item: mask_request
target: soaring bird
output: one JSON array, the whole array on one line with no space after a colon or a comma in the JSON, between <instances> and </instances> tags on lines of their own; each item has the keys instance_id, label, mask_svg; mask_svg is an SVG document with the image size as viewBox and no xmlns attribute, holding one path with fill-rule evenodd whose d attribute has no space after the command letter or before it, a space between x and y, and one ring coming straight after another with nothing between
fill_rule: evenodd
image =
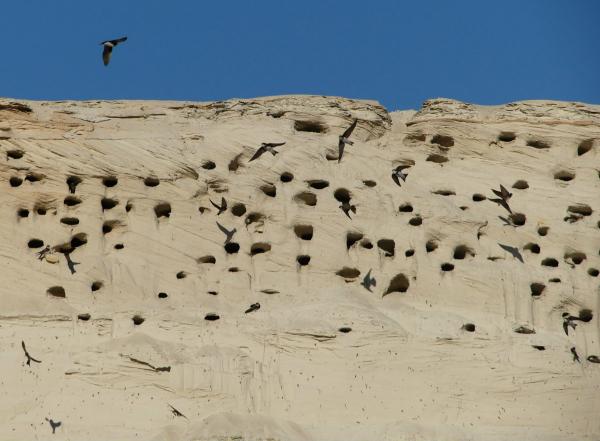
<instances>
[{"instance_id":1,"label":"soaring bird","mask_svg":"<svg viewBox=\"0 0 600 441\"><path fill-rule=\"evenodd\" d=\"M372 292L371 290L371 286L376 286L376 282L375 278L371 277L371 269L370 269L363 279L361 283L361 284L364 288L370 292Z\"/></svg>"},{"instance_id":2,"label":"soaring bird","mask_svg":"<svg viewBox=\"0 0 600 441\"><path fill-rule=\"evenodd\" d=\"M226 235L225 244L228 244L232 239L237 230L236 228L231 229L233 230L228 230L222 225L218 222L216 222L217 225L220 230Z\"/></svg>"},{"instance_id":3,"label":"soaring bird","mask_svg":"<svg viewBox=\"0 0 600 441\"><path fill-rule=\"evenodd\" d=\"M260 303L257 302L250 305L250 307L244 312L247 314L249 313L257 310L260 309Z\"/></svg>"},{"instance_id":4,"label":"soaring bird","mask_svg":"<svg viewBox=\"0 0 600 441\"><path fill-rule=\"evenodd\" d=\"M346 215L349 219L352 219L349 213L351 211L354 213L356 213L356 207L355 205L351 205L349 202L343 202L339 207Z\"/></svg>"},{"instance_id":5,"label":"soaring bird","mask_svg":"<svg viewBox=\"0 0 600 441\"><path fill-rule=\"evenodd\" d=\"M579 319L581 318L570 315L567 311L562 314L563 320L563 331L564 329L566 335L568 335L568 328L571 327L575 331L577 324L573 322L576 320L581 320Z\"/></svg>"},{"instance_id":6,"label":"soaring bird","mask_svg":"<svg viewBox=\"0 0 600 441\"><path fill-rule=\"evenodd\" d=\"M224 197L222 197L221 204L221 206L218 205L211 200L209 198L209 200L214 207L218 209L218 211L217 215L219 215L227 209L227 203Z\"/></svg>"},{"instance_id":7,"label":"soaring bird","mask_svg":"<svg viewBox=\"0 0 600 441\"><path fill-rule=\"evenodd\" d=\"M401 186L400 179L402 179L402 181L406 181L408 175L404 173L403 174L403 170L407 168L410 168L410 165L400 165L394 169L391 176L395 183L399 186Z\"/></svg>"},{"instance_id":8,"label":"soaring bird","mask_svg":"<svg viewBox=\"0 0 600 441\"><path fill-rule=\"evenodd\" d=\"M282 143L262 143L261 145L252 157L248 162L250 162L258 158L263 154L268 151L269 152L274 156L279 153L279 152L275 150L275 147L281 146L285 144L285 142L280 142Z\"/></svg>"},{"instance_id":9,"label":"soaring bird","mask_svg":"<svg viewBox=\"0 0 600 441\"><path fill-rule=\"evenodd\" d=\"M182 417L188 419L186 416L177 409L171 405L169 404L170 409L171 407L171 412L177 417Z\"/></svg>"},{"instance_id":10,"label":"soaring bird","mask_svg":"<svg viewBox=\"0 0 600 441\"><path fill-rule=\"evenodd\" d=\"M355 119L353 123L345 130L343 134L339 136L339 141L338 148L339 152L338 159L338 164L341 160L343 155L344 149L346 144L353 145L353 141L350 141L349 138L356 126L359 119Z\"/></svg>"},{"instance_id":11,"label":"soaring bird","mask_svg":"<svg viewBox=\"0 0 600 441\"><path fill-rule=\"evenodd\" d=\"M104 65L107 66L110 60L113 48L119 44L127 40L127 36L116 39L104 41L100 43L103 47L103 51L102 56Z\"/></svg>"},{"instance_id":12,"label":"soaring bird","mask_svg":"<svg viewBox=\"0 0 600 441\"><path fill-rule=\"evenodd\" d=\"M575 361L581 363L575 347L571 347L571 349L570 350L573 355L573 361Z\"/></svg>"},{"instance_id":13,"label":"soaring bird","mask_svg":"<svg viewBox=\"0 0 600 441\"><path fill-rule=\"evenodd\" d=\"M27 358L27 362L26 363L29 367L31 362L32 361L33 361L37 363L41 363L41 361L31 357L26 348L24 341L22 341L22 347Z\"/></svg>"},{"instance_id":14,"label":"soaring bird","mask_svg":"<svg viewBox=\"0 0 600 441\"><path fill-rule=\"evenodd\" d=\"M61 426L62 422L58 421L56 422L51 419L45 418L49 423L52 429L52 433L54 434L55 433L55 429Z\"/></svg>"},{"instance_id":15,"label":"soaring bird","mask_svg":"<svg viewBox=\"0 0 600 441\"><path fill-rule=\"evenodd\" d=\"M492 192L497 196L506 201L507 201L511 198L512 194L502 185L500 185L500 191L493 189L492 188Z\"/></svg>"}]
</instances>

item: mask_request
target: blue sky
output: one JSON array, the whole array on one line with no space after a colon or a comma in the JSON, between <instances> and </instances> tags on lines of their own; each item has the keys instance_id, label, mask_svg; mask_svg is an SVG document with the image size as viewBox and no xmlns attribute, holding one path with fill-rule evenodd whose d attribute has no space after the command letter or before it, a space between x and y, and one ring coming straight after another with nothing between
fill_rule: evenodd
<instances>
[{"instance_id":1,"label":"blue sky","mask_svg":"<svg viewBox=\"0 0 600 441\"><path fill-rule=\"evenodd\" d=\"M407 1L309 0L250 0L240 1L126 0L105 2L84 0L18 0L3 2L1 31L4 41L0 71L0 96L35 99L146 99L209 100L287 94L317 94L376 99L390 109L418 108L424 99L443 96L481 104L496 104L525 99L548 99L571 100L600 104L600 1L590 0ZM127 35L129 40L115 49L110 66L102 66L100 41Z\"/></svg>"}]
</instances>

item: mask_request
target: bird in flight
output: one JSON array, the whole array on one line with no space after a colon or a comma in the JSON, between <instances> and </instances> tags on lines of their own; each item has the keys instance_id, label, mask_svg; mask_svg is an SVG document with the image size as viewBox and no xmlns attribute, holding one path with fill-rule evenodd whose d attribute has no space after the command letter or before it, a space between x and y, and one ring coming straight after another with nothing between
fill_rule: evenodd
<instances>
[{"instance_id":1,"label":"bird in flight","mask_svg":"<svg viewBox=\"0 0 600 441\"><path fill-rule=\"evenodd\" d=\"M257 159L263 154L268 151L269 152L274 156L279 153L279 152L275 150L275 147L281 146L285 144L285 142L280 142L282 143L262 143L261 145L252 157L248 162L250 162L256 159Z\"/></svg>"},{"instance_id":2,"label":"bird in flight","mask_svg":"<svg viewBox=\"0 0 600 441\"><path fill-rule=\"evenodd\" d=\"M171 407L171 412L177 417L182 417L188 419L188 418L177 409L171 405L169 404L170 409Z\"/></svg>"},{"instance_id":3,"label":"bird in flight","mask_svg":"<svg viewBox=\"0 0 600 441\"><path fill-rule=\"evenodd\" d=\"M52 433L54 434L56 429L57 428L61 426L62 422L58 421L56 422L51 419L45 418L49 423L52 429Z\"/></svg>"},{"instance_id":4,"label":"bird in flight","mask_svg":"<svg viewBox=\"0 0 600 441\"><path fill-rule=\"evenodd\" d=\"M244 312L247 314L249 313L257 310L260 309L260 303L257 302L250 305L250 307Z\"/></svg>"},{"instance_id":5,"label":"bird in flight","mask_svg":"<svg viewBox=\"0 0 600 441\"><path fill-rule=\"evenodd\" d=\"M506 201L507 201L511 198L512 194L502 185L500 185L500 191L493 189L492 188L492 192L497 196Z\"/></svg>"},{"instance_id":6,"label":"bird in flight","mask_svg":"<svg viewBox=\"0 0 600 441\"><path fill-rule=\"evenodd\" d=\"M404 173L403 174L403 170L411 167L408 165L400 165L394 169L391 176L395 183L399 186L401 186L400 179L402 179L402 181L406 181L406 179L408 175Z\"/></svg>"},{"instance_id":7,"label":"bird in flight","mask_svg":"<svg viewBox=\"0 0 600 441\"><path fill-rule=\"evenodd\" d=\"M568 335L568 329L570 326L573 330L577 330L576 329L577 324L573 322L576 320L580 320L579 317L571 316L568 312L564 312L562 315L563 319L563 331L564 329L566 335Z\"/></svg>"},{"instance_id":8,"label":"bird in flight","mask_svg":"<svg viewBox=\"0 0 600 441\"><path fill-rule=\"evenodd\" d=\"M228 244L232 239L237 230L236 228L231 229L233 230L228 230L222 225L218 222L216 222L217 225L220 230L226 235L225 244Z\"/></svg>"},{"instance_id":9,"label":"bird in flight","mask_svg":"<svg viewBox=\"0 0 600 441\"><path fill-rule=\"evenodd\" d=\"M227 209L227 203L224 197L222 197L221 204L221 206L218 205L211 200L209 198L209 200L214 207L218 209L218 211L217 215L219 215Z\"/></svg>"},{"instance_id":10,"label":"bird in flight","mask_svg":"<svg viewBox=\"0 0 600 441\"><path fill-rule=\"evenodd\" d=\"M374 277L371 277L371 268L362 280L361 284L364 288L370 292L372 292L371 290L371 286L376 286L376 281Z\"/></svg>"},{"instance_id":11,"label":"bird in flight","mask_svg":"<svg viewBox=\"0 0 600 441\"><path fill-rule=\"evenodd\" d=\"M45 258L46 254L50 253L50 246L47 245L45 248L40 251L36 253L38 257L39 260L43 260Z\"/></svg>"},{"instance_id":12,"label":"bird in flight","mask_svg":"<svg viewBox=\"0 0 600 441\"><path fill-rule=\"evenodd\" d=\"M356 126L359 119L355 119L353 123L345 130L343 134L339 136L338 151L339 149L338 164L341 160L343 155L344 149L346 144L353 145L353 141L350 141L349 138Z\"/></svg>"},{"instance_id":13,"label":"bird in flight","mask_svg":"<svg viewBox=\"0 0 600 441\"><path fill-rule=\"evenodd\" d=\"M573 355L573 361L575 361L581 363L575 347L572 347L570 350Z\"/></svg>"},{"instance_id":14,"label":"bird in flight","mask_svg":"<svg viewBox=\"0 0 600 441\"><path fill-rule=\"evenodd\" d=\"M102 56L104 65L107 66L110 60L113 48L119 44L127 40L127 36L116 39L104 41L100 43L103 47L103 51Z\"/></svg>"},{"instance_id":15,"label":"bird in flight","mask_svg":"<svg viewBox=\"0 0 600 441\"><path fill-rule=\"evenodd\" d=\"M356 206L354 205L352 205L348 202L344 202L338 207L345 213L348 218L352 219L349 213L351 211L356 214Z\"/></svg>"},{"instance_id":16,"label":"bird in flight","mask_svg":"<svg viewBox=\"0 0 600 441\"><path fill-rule=\"evenodd\" d=\"M41 363L41 361L31 357L26 348L24 341L22 341L22 347L27 358L27 362L25 363L29 366L30 366L32 360L33 361L37 363Z\"/></svg>"}]
</instances>

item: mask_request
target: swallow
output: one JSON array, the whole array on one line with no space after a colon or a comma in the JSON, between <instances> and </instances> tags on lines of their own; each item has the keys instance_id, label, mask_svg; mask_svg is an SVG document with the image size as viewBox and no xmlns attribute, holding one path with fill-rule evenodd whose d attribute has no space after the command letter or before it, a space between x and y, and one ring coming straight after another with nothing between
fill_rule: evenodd
<instances>
[{"instance_id":1,"label":"swallow","mask_svg":"<svg viewBox=\"0 0 600 441\"><path fill-rule=\"evenodd\" d=\"M27 358L27 362L26 363L29 367L31 362L32 361L33 361L37 363L41 363L41 361L31 357L26 348L24 341L22 341L22 347Z\"/></svg>"},{"instance_id":2,"label":"swallow","mask_svg":"<svg viewBox=\"0 0 600 441\"><path fill-rule=\"evenodd\" d=\"M353 145L353 141L350 141L349 138L356 126L359 119L355 119L353 123L345 130L343 134L339 136L338 151L339 149L338 164L341 160L343 155L344 149L346 144Z\"/></svg>"},{"instance_id":3,"label":"swallow","mask_svg":"<svg viewBox=\"0 0 600 441\"><path fill-rule=\"evenodd\" d=\"M224 244L230 243L232 239L237 230L236 228L231 229L233 230L228 230L218 222L216 222L216 223L218 227L226 236L226 238Z\"/></svg>"},{"instance_id":4,"label":"swallow","mask_svg":"<svg viewBox=\"0 0 600 441\"><path fill-rule=\"evenodd\" d=\"M171 405L169 403L169 406L171 409L172 414L176 416L177 417L182 417L188 419L188 418L177 409Z\"/></svg>"},{"instance_id":5,"label":"swallow","mask_svg":"<svg viewBox=\"0 0 600 441\"><path fill-rule=\"evenodd\" d=\"M71 259L70 254L71 253L66 253L63 253L67 262L67 265L71 273L71 274L75 274L76 270L75 269L75 265L79 265L80 264L79 262L75 262Z\"/></svg>"},{"instance_id":6,"label":"swallow","mask_svg":"<svg viewBox=\"0 0 600 441\"><path fill-rule=\"evenodd\" d=\"M51 419L45 418L49 423L52 429L52 433L54 434L56 429L57 428L61 426L62 422L58 421L56 422Z\"/></svg>"},{"instance_id":7,"label":"swallow","mask_svg":"<svg viewBox=\"0 0 600 441\"><path fill-rule=\"evenodd\" d=\"M522 256L518 248L516 247L511 246L498 243L499 246L503 249L511 254L511 255L522 263L524 263L524 261Z\"/></svg>"},{"instance_id":8,"label":"swallow","mask_svg":"<svg viewBox=\"0 0 600 441\"><path fill-rule=\"evenodd\" d=\"M260 309L260 303L257 302L250 305L250 307L244 312L247 314L249 313L257 310Z\"/></svg>"},{"instance_id":9,"label":"swallow","mask_svg":"<svg viewBox=\"0 0 600 441\"><path fill-rule=\"evenodd\" d=\"M103 51L102 56L104 65L107 66L110 60L113 48L119 44L127 40L127 36L116 39L104 41L99 44L103 46Z\"/></svg>"},{"instance_id":10,"label":"swallow","mask_svg":"<svg viewBox=\"0 0 600 441\"><path fill-rule=\"evenodd\" d=\"M268 151L269 152L274 156L279 153L279 152L275 150L275 147L281 146L285 144L285 142L281 142L283 143L262 143L261 145L252 157L248 162L250 162L256 159L257 159L263 154Z\"/></svg>"},{"instance_id":11,"label":"swallow","mask_svg":"<svg viewBox=\"0 0 600 441\"><path fill-rule=\"evenodd\" d=\"M39 260L43 260L45 257L51 250L50 251L50 246L46 246L45 248L40 251L36 253L38 257Z\"/></svg>"},{"instance_id":12,"label":"swallow","mask_svg":"<svg viewBox=\"0 0 600 441\"><path fill-rule=\"evenodd\" d=\"M370 269L363 279L361 283L361 284L367 291L372 292L371 290L371 286L376 286L376 279L371 277L371 269Z\"/></svg>"},{"instance_id":13,"label":"swallow","mask_svg":"<svg viewBox=\"0 0 600 441\"><path fill-rule=\"evenodd\" d=\"M344 202L343 204L338 207L343 211L349 219L352 219L349 213L349 211L352 211L354 213L356 213L356 206L354 205L352 205L348 202Z\"/></svg>"},{"instance_id":14,"label":"swallow","mask_svg":"<svg viewBox=\"0 0 600 441\"><path fill-rule=\"evenodd\" d=\"M600 363L600 357L599 357L595 355L591 355L587 357L587 359L588 361L594 363Z\"/></svg>"},{"instance_id":15,"label":"swallow","mask_svg":"<svg viewBox=\"0 0 600 441\"><path fill-rule=\"evenodd\" d=\"M494 202L506 209L511 215L513 213L506 200L502 199L491 199L490 197L489 201Z\"/></svg>"},{"instance_id":16,"label":"swallow","mask_svg":"<svg viewBox=\"0 0 600 441\"><path fill-rule=\"evenodd\" d=\"M400 165L394 169L391 176L395 183L399 186L401 186L400 179L402 179L402 181L406 181L406 179L408 175L402 172L403 169L410 168L410 166L408 165Z\"/></svg>"},{"instance_id":17,"label":"swallow","mask_svg":"<svg viewBox=\"0 0 600 441\"><path fill-rule=\"evenodd\" d=\"M572 347L570 350L573 355L573 361L575 361L581 363L575 347Z\"/></svg>"},{"instance_id":18,"label":"swallow","mask_svg":"<svg viewBox=\"0 0 600 441\"><path fill-rule=\"evenodd\" d=\"M81 182L81 179L76 177L77 176L71 176L66 180L70 193L73 194L74 194L76 190L77 185Z\"/></svg>"},{"instance_id":19,"label":"swallow","mask_svg":"<svg viewBox=\"0 0 600 441\"><path fill-rule=\"evenodd\" d=\"M220 206L216 204L211 200L209 198L209 200L214 207L218 209L218 211L217 215L219 215L227 209L227 203L224 197L222 197L221 204L221 206Z\"/></svg>"},{"instance_id":20,"label":"swallow","mask_svg":"<svg viewBox=\"0 0 600 441\"><path fill-rule=\"evenodd\" d=\"M568 335L568 328L571 327L574 331L576 328L577 324L572 322L575 320L579 320L579 317L571 316L568 312L564 312L562 315L563 319L563 328L565 332L566 335Z\"/></svg>"},{"instance_id":21,"label":"swallow","mask_svg":"<svg viewBox=\"0 0 600 441\"><path fill-rule=\"evenodd\" d=\"M493 189L492 190L493 193L500 198L506 201L507 201L511 198L512 194L502 185L500 185L500 191Z\"/></svg>"}]
</instances>

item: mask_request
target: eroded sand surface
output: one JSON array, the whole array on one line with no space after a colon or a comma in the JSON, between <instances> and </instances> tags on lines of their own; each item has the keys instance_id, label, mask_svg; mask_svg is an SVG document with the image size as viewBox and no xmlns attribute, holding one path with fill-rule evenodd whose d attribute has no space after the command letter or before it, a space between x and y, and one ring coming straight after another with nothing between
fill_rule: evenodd
<instances>
[{"instance_id":1,"label":"eroded sand surface","mask_svg":"<svg viewBox=\"0 0 600 441\"><path fill-rule=\"evenodd\" d=\"M487 108L444 99L426 101L421 111L388 112L376 103L326 97L290 96L208 103L158 102L34 102L0 99L0 369L0 440L356 440L596 440L600 438L600 364L593 362L600 353L598 316L600 253L600 106L535 100ZM360 120L340 163L337 159L338 137L355 117ZM514 194L509 202L514 216L489 199L501 183ZM287 142L275 157L268 153L248 163L261 142ZM411 164L401 188L390 178L394 167ZM562 313L581 319L564 334ZM376 283L369 293L360 283L370 269ZM349 219L338 206L349 198L356 209ZM216 222L236 232L228 246ZM28 365L20 341L39 362ZM54 436L45 418L63 422ZM218 216L215 207L225 197L228 209ZM47 246L52 250L41 259L35 255ZM261 309L244 313L256 301ZM174 415L169 404L186 416ZM582 362L573 360L572 346Z\"/></svg>"}]
</instances>

